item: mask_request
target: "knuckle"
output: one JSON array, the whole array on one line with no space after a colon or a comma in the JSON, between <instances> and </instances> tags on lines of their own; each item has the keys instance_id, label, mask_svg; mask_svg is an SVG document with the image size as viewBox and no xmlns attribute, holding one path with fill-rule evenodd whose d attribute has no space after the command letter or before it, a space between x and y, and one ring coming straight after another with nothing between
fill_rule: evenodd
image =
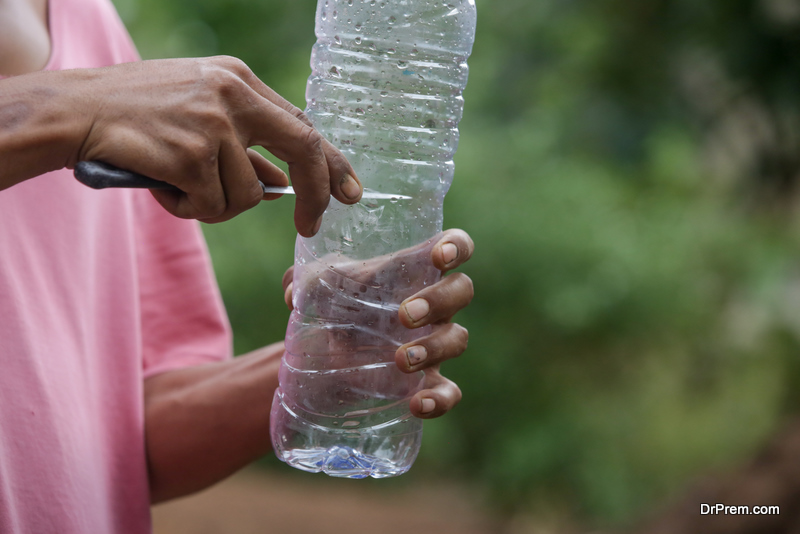
<instances>
[{"instance_id":1,"label":"knuckle","mask_svg":"<svg viewBox=\"0 0 800 534\"><path fill-rule=\"evenodd\" d=\"M306 126L301 138L302 146L305 152L306 152L313 157L319 157L322 153L323 137L314 127Z\"/></svg>"},{"instance_id":2,"label":"knuckle","mask_svg":"<svg viewBox=\"0 0 800 534\"><path fill-rule=\"evenodd\" d=\"M218 137L228 137L233 131L230 118L225 109L221 106L214 106L206 109L203 114L203 127L207 129L204 137L210 141L213 139L212 135Z\"/></svg>"},{"instance_id":3,"label":"knuckle","mask_svg":"<svg viewBox=\"0 0 800 534\"><path fill-rule=\"evenodd\" d=\"M218 193L213 186L204 186L196 191L194 194L189 194L188 202L193 206L194 213L193 218L205 221L218 219L224 215L227 209L227 204L226 200L221 192Z\"/></svg>"},{"instance_id":4,"label":"knuckle","mask_svg":"<svg viewBox=\"0 0 800 534\"><path fill-rule=\"evenodd\" d=\"M304 111L297 107L290 104L288 111L304 124L308 126L314 128L310 120L307 116Z\"/></svg>"},{"instance_id":5,"label":"knuckle","mask_svg":"<svg viewBox=\"0 0 800 534\"><path fill-rule=\"evenodd\" d=\"M203 81L214 89L222 88L228 85L237 78L233 72L221 61L212 61L218 58L212 58L211 62L203 66L202 75L202 81Z\"/></svg>"},{"instance_id":6,"label":"knuckle","mask_svg":"<svg viewBox=\"0 0 800 534\"><path fill-rule=\"evenodd\" d=\"M452 395L453 402L453 406L457 405L462 399L463 397L462 391L458 385L454 383L452 383L453 391L453 397Z\"/></svg>"},{"instance_id":7,"label":"knuckle","mask_svg":"<svg viewBox=\"0 0 800 534\"><path fill-rule=\"evenodd\" d=\"M474 284L472 280L469 276L465 275L464 275L468 289L468 303L471 302L474 297L475 292L474 291Z\"/></svg>"},{"instance_id":8,"label":"knuckle","mask_svg":"<svg viewBox=\"0 0 800 534\"><path fill-rule=\"evenodd\" d=\"M206 91L207 99L211 102L206 102L204 108L218 108L225 109L225 102L233 100L244 100L243 95L249 87L245 81L251 73L245 64L235 58L229 58L237 63L222 61L213 62L204 68L202 76L203 87Z\"/></svg>"},{"instance_id":9,"label":"knuckle","mask_svg":"<svg viewBox=\"0 0 800 534\"><path fill-rule=\"evenodd\" d=\"M246 209L250 209L258 205L263 199L263 192L258 182L254 182L248 193L245 203Z\"/></svg>"},{"instance_id":10,"label":"knuckle","mask_svg":"<svg viewBox=\"0 0 800 534\"><path fill-rule=\"evenodd\" d=\"M237 73L249 72L250 69L247 66L241 59L228 55L220 55L210 58L211 61L224 69Z\"/></svg>"},{"instance_id":11,"label":"knuckle","mask_svg":"<svg viewBox=\"0 0 800 534\"><path fill-rule=\"evenodd\" d=\"M217 173L218 163L218 151L217 146L214 140L203 134L188 137L184 142L184 148L185 154L183 158L183 170L185 175L193 175L194 179L203 182L214 180Z\"/></svg>"},{"instance_id":12,"label":"knuckle","mask_svg":"<svg viewBox=\"0 0 800 534\"><path fill-rule=\"evenodd\" d=\"M461 292L467 297L467 303L471 302L474 297L474 285L472 279L467 275L463 273L454 273L448 278L453 278L452 282L458 289Z\"/></svg>"},{"instance_id":13,"label":"knuckle","mask_svg":"<svg viewBox=\"0 0 800 534\"><path fill-rule=\"evenodd\" d=\"M459 343L460 353L462 353L467 350L469 341L469 331L464 327L460 325L455 324L456 329Z\"/></svg>"},{"instance_id":14,"label":"knuckle","mask_svg":"<svg viewBox=\"0 0 800 534\"><path fill-rule=\"evenodd\" d=\"M221 196L215 195L208 202L206 206L204 206L204 218L211 219L217 219L222 218L226 211L227 206L225 200ZM214 222L220 222L219 220Z\"/></svg>"},{"instance_id":15,"label":"knuckle","mask_svg":"<svg viewBox=\"0 0 800 534\"><path fill-rule=\"evenodd\" d=\"M457 357L467 350L469 339L469 334L467 329L456 323L449 323L447 326L447 331L439 343L442 345L437 352L440 353L441 359L447 359Z\"/></svg>"},{"instance_id":16,"label":"knuckle","mask_svg":"<svg viewBox=\"0 0 800 534\"><path fill-rule=\"evenodd\" d=\"M328 163L331 168L341 168L346 169L350 174L355 172L350 168L350 164L344 155L337 149L333 145L327 144L331 148L325 155L326 159Z\"/></svg>"}]
</instances>

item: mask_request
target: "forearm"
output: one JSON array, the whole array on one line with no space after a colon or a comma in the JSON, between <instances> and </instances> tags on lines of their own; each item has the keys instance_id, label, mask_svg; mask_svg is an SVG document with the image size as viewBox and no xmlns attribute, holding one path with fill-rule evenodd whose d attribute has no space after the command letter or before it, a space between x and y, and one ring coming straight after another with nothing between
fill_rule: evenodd
<instances>
[{"instance_id":1,"label":"forearm","mask_svg":"<svg viewBox=\"0 0 800 534\"><path fill-rule=\"evenodd\" d=\"M196 492L221 480L270 451L269 420L272 397L278 384L278 371L284 344L277 343L230 361L171 371L149 378L145 382L145 427L151 499L154 503Z\"/></svg>"},{"instance_id":2,"label":"forearm","mask_svg":"<svg viewBox=\"0 0 800 534\"><path fill-rule=\"evenodd\" d=\"M88 70L32 73L0 80L0 191L25 180L53 170L74 165L80 146L91 128L91 84L85 83L98 75Z\"/></svg>"}]
</instances>

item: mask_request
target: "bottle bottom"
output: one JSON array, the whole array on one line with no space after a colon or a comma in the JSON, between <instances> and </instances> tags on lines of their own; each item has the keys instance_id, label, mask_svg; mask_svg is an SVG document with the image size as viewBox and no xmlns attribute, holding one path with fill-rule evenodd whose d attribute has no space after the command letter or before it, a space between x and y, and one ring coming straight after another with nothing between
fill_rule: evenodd
<instances>
[{"instance_id":1,"label":"bottle bottom","mask_svg":"<svg viewBox=\"0 0 800 534\"><path fill-rule=\"evenodd\" d=\"M396 464L384 458L365 454L355 449L345 446L334 446L327 449L322 448L285 450L278 453L280 459L293 467L309 472L323 472L332 477L359 479L368 477L383 478L398 476L410 470L411 464Z\"/></svg>"},{"instance_id":2,"label":"bottle bottom","mask_svg":"<svg viewBox=\"0 0 800 534\"><path fill-rule=\"evenodd\" d=\"M408 471L416 458L421 442L422 422L408 413L379 424L364 425L358 429L336 428L336 418L309 414L292 403L288 403L279 387L274 396L271 417L271 435L274 449L277 457L291 466L309 472L321 472L334 477L361 479L366 477L381 478L398 476Z\"/></svg>"}]
</instances>

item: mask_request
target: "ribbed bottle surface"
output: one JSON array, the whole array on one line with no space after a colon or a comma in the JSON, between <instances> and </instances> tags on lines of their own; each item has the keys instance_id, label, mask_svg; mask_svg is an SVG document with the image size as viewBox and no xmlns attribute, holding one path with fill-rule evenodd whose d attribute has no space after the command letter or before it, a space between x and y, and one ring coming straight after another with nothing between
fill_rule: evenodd
<instances>
[{"instance_id":1,"label":"ribbed bottle surface","mask_svg":"<svg viewBox=\"0 0 800 534\"><path fill-rule=\"evenodd\" d=\"M295 259L293 306L271 419L272 438L277 457L300 469L351 478L396 476L410 469L420 447L422 423L409 414L408 401L421 388L423 373L405 374L398 370L393 357L398 346L426 334L425 329L407 330L398 321L399 302L437 280L439 274L430 264L430 250L442 228L442 203L453 177L453 163L468 71L466 63L474 39L475 7L473 0L441 2L426 0L320 0L317 7L316 36L306 94L308 117L322 134L346 155L366 189L411 196L411 200L364 200L349 208L332 199L318 234L308 239L297 236Z\"/></svg>"}]
</instances>

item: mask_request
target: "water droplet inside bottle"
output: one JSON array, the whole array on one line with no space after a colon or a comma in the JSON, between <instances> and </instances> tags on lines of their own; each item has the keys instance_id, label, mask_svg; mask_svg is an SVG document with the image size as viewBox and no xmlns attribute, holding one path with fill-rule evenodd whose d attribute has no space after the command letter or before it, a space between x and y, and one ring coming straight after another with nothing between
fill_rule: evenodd
<instances>
[{"instance_id":1,"label":"water droplet inside bottle","mask_svg":"<svg viewBox=\"0 0 800 534\"><path fill-rule=\"evenodd\" d=\"M356 31L361 31L362 29L362 24L360 23L356 23L355 27Z\"/></svg>"},{"instance_id":2,"label":"water droplet inside bottle","mask_svg":"<svg viewBox=\"0 0 800 534\"><path fill-rule=\"evenodd\" d=\"M329 72L332 76L337 78L341 78L341 73L337 66L332 66Z\"/></svg>"},{"instance_id":3,"label":"water droplet inside bottle","mask_svg":"<svg viewBox=\"0 0 800 534\"><path fill-rule=\"evenodd\" d=\"M394 24L396 22L396 18L393 14L392 16L390 16L388 20L389 24Z\"/></svg>"},{"instance_id":4,"label":"water droplet inside bottle","mask_svg":"<svg viewBox=\"0 0 800 534\"><path fill-rule=\"evenodd\" d=\"M389 54L393 54L397 51L393 48L389 48L388 50L387 48L387 53Z\"/></svg>"},{"instance_id":5,"label":"water droplet inside bottle","mask_svg":"<svg viewBox=\"0 0 800 534\"><path fill-rule=\"evenodd\" d=\"M337 35L335 35L334 38L334 42L338 45L342 44L341 43L341 40L339 36Z\"/></svg>"},{"instance_id":6,"label":"water droplet inside bottle","mask_svg":"<svg viewBox=\"0 0 800 534\"><path fill-rule=\"evenodd\" d=\"M408 61L402 60L401 60L397 62L397 66L400 68L404 68L408 65Z\"/></svg>"},{"instance_id":7,"label":"water droplet inside bottle","mask_svg":"<svg viewBox=\"0 0 800 534\"><path fill-rule=\"evenodd\" d=\"M362 40L362 37L360 36L356 36L354 40L356 44L361 44Z\"/></svg>"},{"instance_id":8,"label":"water droplet inside bottle","mask_svg":"<svg viewBox=\"0 0 800 534\"><path fill-rule=\"evenodd\" d=\"M357 115L363 115L365 114L365 110L362 108L356 108L355 111Z\"/></svg>"}]
</instances>

